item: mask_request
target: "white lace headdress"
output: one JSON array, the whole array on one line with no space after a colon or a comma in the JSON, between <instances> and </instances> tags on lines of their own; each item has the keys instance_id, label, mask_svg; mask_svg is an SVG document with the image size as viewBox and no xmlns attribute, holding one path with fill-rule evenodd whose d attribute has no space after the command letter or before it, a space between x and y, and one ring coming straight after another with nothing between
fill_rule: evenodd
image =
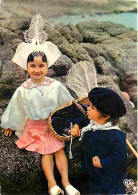
<instances>
[{"instance_id":1,"label":"white lace headdress","mask_svg":"<svg viewBox=\"0 0 138 195\"><path fill-rule=\"evenodd\" d=\"M24 69L27 69L27 59L30 53L31 54L33 52L37 52L39 51L45 53L47 60L48 67L49 67L55 63L56 61L60 56L60 52L57 46L53 43L49 41L45 41L47 40L47 35L43 29L44 25L43 19L42 18L40 14L36 14L38 15L35 15L31 22L30 27L29 29L24 32L24 36L25 42L21 42L18 46L16 50L15 54L12 60L15 63L20 66Z\"/></svg>"}]
</instances>

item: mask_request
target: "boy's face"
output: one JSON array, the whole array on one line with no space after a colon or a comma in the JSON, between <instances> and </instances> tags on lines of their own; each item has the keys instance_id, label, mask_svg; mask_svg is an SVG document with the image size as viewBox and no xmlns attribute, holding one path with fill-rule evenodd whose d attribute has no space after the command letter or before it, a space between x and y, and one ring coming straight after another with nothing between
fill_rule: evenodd
<instances>
[{"instance_id":1,"label":"boy's face","mask_svg":"<svg viewBox=\"0 0 138 195\"><path fill-rule=\"evenodd\" d=\"M87 114L89 119L94 121L97 122L101 115L100 113L95 106L91 103L90 104L90 105L87 109Z\"/></svg>"},{"instance_id":2,"label":"boy's face","mask_svg":"<svg viewBox=\"0 0 138 195\"><path fill-rule=\"evenodd\" d=\"M89 119L94 121L95 122L99 124L103 124L107 122L106 121L110 116L111 115L107 115L107 116L103 118L100 111L98 111L96 107L91 103L90 104L90 105L87 109L87 114Z\"/></svg>"}]
</instances>

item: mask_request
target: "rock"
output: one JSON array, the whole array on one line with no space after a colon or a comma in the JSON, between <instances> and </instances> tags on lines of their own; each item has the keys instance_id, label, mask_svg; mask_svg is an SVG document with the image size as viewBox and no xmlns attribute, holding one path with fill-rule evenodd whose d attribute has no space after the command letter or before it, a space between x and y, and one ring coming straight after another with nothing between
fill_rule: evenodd
<instances>
[{"instance_id":1,"label":"rock","mask_svg":"<svg viewBox=\"0 0 138 195\"><path fill-rule=\"evenodd\" d=\"M116 28L118 26L115 26L115 28L109 29L108 32L111 37L116 37L117 36L125 33L129 31L128 30L125 26L121 25L118 25L122 27ZM130 28L128 29L132 30L134 29Z\"/></svg>"},{"instance_id":2,"label":"rock","mask_svg":"<svg viewBox=\"0 0 138 195\"><path fill-rule=\"evenodd\" d=\"M137 89L136 84L137 86L137 72L129 72L127 73L126 71L125 77L126 75L125 79L126 77L126 87L125 85L126 89L126 91L130 96L132 101L136 106L137 104L137 92L136 94Z\"/></svg>"},{"instance_id":3,"label":"rock","mask_svg":"<svg viewBox=\"0 0 138 195\"><path fill-rule=\"evenodd\" d=\"M14 52L15 51L16 51L17 46L23 41L23 40L16 35L11 35L13 36L7 36L3 41L4 45L5 45L12 48Z\"/></svg>"},{"instance_id":4,"label":"rock","mask_svg":"<svg viewBox=\"0 0 138 195\"><path fill-rule=\"evenodd\" d=\"M135 42L137 42L137 32L133 30L132 31L128 31L120 35L118 35L114 38L121 40L119 41L124 41L122 40L126 41L126 37L128 40L128 37L130 42L130 39L134 41Z\"/></svg>"},{"instance_id":5,"label":"rock","mask_svg":"<svg viewBox=\"0 0 138 195\"><path fill-rule=\"evenodd\" d=\"M115 76L116 75L115 71L109 62L106 61L105 58L104 58L101 56L100 56L96 58L95 57L94 61L97 71L98 74L107 75L114 75Z\"/></svg>"},{"instance_id":6,"label":"rock","mask_svg":"<svg viewBox=\"0 0 138 195\"><path fill-rule=\"evenodd\" d=\"M95 20L93 20L89 22L85 22L77 24L76 26L79 32L82 34L84 42L93 43L99 43L107 41L110 39L111 39L110 34L108 31L111 27L111 29L116 27L113 26L115 26L114 23L108 22L98 22Z\"/></svg>"},{"instance_id":7,"label":"rock","mask_svg":"<svg viewBox=\"0 0 138 195\"><path fill-rule=\"evenodd\" d=\"M23 1L21 5L18 0L15 0L14 3L9 0L5 0L7 1L2 2L1 11L1 16L2 20L6 19L5 23L9 18L13 20L17 20L17 18L26 18L34 16L34 14L38 13L40 9L41 11L42 16L47 19L64 15L71 15L69 14L76 15L82 15L86 17L89 15L102 14L114 13L127 12L136 12L137 8L137 4L136 1L130 0L121 1L121 0L116 1L112 0L109 1L105 0L101 0L100 2L95 0L92 1L88 0L76 0L78 1L70 0L69 2L65 1L64 0L61 4L57 1L53 0L49 1L48 0L39 2L37 1L30 0L29 2Z\"/></svg>"},{"instance_id":8,"label":"rock","mask_svg":"<svg viewBox=\"0 0 138 195\"><path fill-rule=\"evenodd\" d=\"M4 46L0 48L0 58L1 62L3 61L4 62L12 59L14 54L13 50L8 46ZM1 64L2 67L2 63ZM7 54L8 54L8 55L7 56Z\"/></svg>"},{"instance_id":9,"label":"rock","mask_svg":"<svg viewBox=\"0 0 138 195\"><path fill-rule=\"evenodd\" d=\"M19 18L17 19L13 19L11 22L10 20L8 25L7 25L9 30L13 32L19 33L23 30L29 29L28 28L30 24L30 19L27 19Z\"/></svg>"},{"instance_id":10,"label":"rock","mask_svg":"<svg viewBox=\"0 0 138 195\"><path fill-rule=\"evenodd\" d=\"M52 42L58 46L58 48L61 44L65 43L69 43L68 42L65 38L65 37L62 36L60 32L59 34L59 32L54 30L49 24L45 24L45 30L48 35L48 40Z\"/></svg>"},{"instance_id":11,"label":"rock","mask_svg":"<svg viewBox=\"0 0 138 195\"><path fill-rule=\"evenodd\" d=\"M0 26L0 43L3 44L3 38L4 40L7 36L11 35L14 35L14 33L9 30L5 28Z\"/></svg>"},{"instance_id":12,"label":"rock","mask_svg":"<svg viewBox=\"0 0 138 195\"><path fill-rule=\"evenodd\" d=\"M25 70L24 70L15 64L14 64L10 61L5 61L5 64L2 64L2 72L0 80L0 91L2 90L4 94L9 92L14 90L15 92L15 89L21 85L25 80L26 79L26 75ZM10 91L9 90L10 88Z\"/></svg>"},{"instance_id":13,"label":"rock","mask_svg":"<svg viewBox=\"0 0 138 195\"><path fill-rule=\"evenodd\" d=\"M89 61L93 61L92 60L85 49L79 44L74 44L64 43L60 45L59 48L62 52L62 53L68 57L75 63L77 63L79 61L87 61L85 60Z\"/></svg>"},{"instance_id":14,"label":"rock","mask_svg":"<svg viewBox=\"0 0 138 195\"><path fill-rule=\"evenodd\" d=\"M127 91L131 98L131 100L135 105L136 109L137 107L137 93L136 95L137 87L135 86L132 87L132 85L128 91Z\"/></svg>"},{"instance_id":15,"label":"rock","mask_svg":"<svg viewBox=\"0 0 138 195\"><path fill-rule=\"evenodd\" d=\"M110 75L112 76L108 76L97 74L97 82L98 86L114 85L115 85L119 86L118 85L119 82L117 77L115 76Z\"/></svg>"},{"instance_id":16,"label":"rock","mask_svg":"<svg viewBox=\"0 0 138 195\"><path fill-rule=\"evenodd\" d=\"M17 65L12 62L11 60L13 57L14 53L13 49L14 50L21 41L22 40L18 38L17 39L15 34L8 34L3 40L3 47L0 48L0 98L5 98L11 97L16 88L22 84L25 80L26 78L26 74L24 70Z\"/></svg>"},{"instance_id":17,"label":"rock","mask_svg":"<svg viewBox=\"0 0 138 195\"><path fill-rule=\"evenodd\" d=\"M16 145L15 144L16 139L17 141L17 136L8 137L0 135L0 162L1 160L0 169L0 177L2 190L2 194L18 194L23 193L34 194L38 194L42 193L44 187L42 186L45 186L45 191L47 184L45 179L44 181L44 176L41 167L41 155L33 152L31 152L24 150L18 149Z\"/></svg>"},{"instance_id":18,"label":"rock","mask_svg":"<svg viewBox=\"0 0 138 195\"><path fill-rule=\"evenodd\" d=\"M100 55L98 50L96 46L96 45L88 43L81 43L81 47L82 45L83 47L87 52L92 59L93 59L99 56Z\"/></svg>"},{"instance_id":19,"label":"rock","mask_svg":"<svg viewBox=\"0 0 138 195\"><path fill-rule=\"evenodd\" d=\"M62 36L65 37L65 38L68 42L72 44L73 43L78 43L83 41L83 39L81 35L78 31L76 27L72 25L69 25L60 24L56 25L54 29L58 31L60 33L61 33Z\"/></svg>"},{"instance_id":20,"label":"rock","mask_svg":"<svg viewBox=\"0 0 138 195\"><path fill-rule=\"evenodd\" d=\"M120 81L119 80L120 85L119 83L120 88L124 91L128 91L128 85L129 87L129 93L136 94L136 89L135 87L134 89L132 85L129 85L129 81L127 81L127 75L131 76L131 80L136 80L134 75L134 71L135 73L137 69L136 66L136 44L134 40L134 36L135 34L133 32L133 37L131 40L130 38L125 41L121 41L122 39L121 40L117 39L116 40L115 42L107 44L108 43L104 43L96 44L96 45L101 56L102 56L107 60L105 61L109 61L113 68L115 69ZM136 105L136 96L134 97L135 96L131 97L135 103ZM124 34L124 38L125 36L127 34ZM130 33L131 35L131 30ZM123 33L122 36L123 38ZM132 90L131 89L132 86ZM133 92L130 92L131 91Z\"/></svg>"},{"instance_id":21,"label":"rock","mask_svg":"<svg viewBox=\"0 0 138 195\"><path fill-rule=\"evenodd\" d=\"M109 39L110 37L110 36L106 34L106 36L104 33L100 33L98 34L90 31L86 31L83 36L84 42L89 43L98 43Z\"/></svg>"},{"instance_id":22,"label":"rock","mask_svg":"<svg viewBox=\"0 0 138 195\"><path fill-rule=\"evenodd\" d=\"M56 72L52 69L49 68L47 72L47 76L50 77L54 77L56 74Z\"/></svg>"},{"instance_id":23,"label":"rock","mask_svg":"<svg viewBox=\"0 0 138 195\"><path fill-rule=\"evenodd\" d=\"M0 87L1 97L4 97L4 93L6 96L6 94L13 93L18 86L25 81L26 77L26 72L22 68L15 64L11 61L14 55L14 50L21 41L21 39L17 38L16 38L15 34L14 34L7 35L6 38L3 39L3 43L4 43L3 47L0 47Z\"/></svg>"},{"instance_id":24,"label":"rock","mask_svg":"<svg viewBox=\"0 0 138 195\"><path fill-rule=\"evenodd\" d=\"M69 69L73 64L73 63L67 56L63 55L61 55L61 57L49 68L51 69L55 72L54 76L65 76L67 73Z\"/></svg>"},{"instance_id":25,"label":"rock","mask_svg":"<svg viewBox=\"0 0 138 195\"><path fill-rule=\"evenodd\" d=\"M65 76L57 77L56 76L53 78L60 82L65 86L66 86L66 77Z\"/></svg>"}]
</instances>

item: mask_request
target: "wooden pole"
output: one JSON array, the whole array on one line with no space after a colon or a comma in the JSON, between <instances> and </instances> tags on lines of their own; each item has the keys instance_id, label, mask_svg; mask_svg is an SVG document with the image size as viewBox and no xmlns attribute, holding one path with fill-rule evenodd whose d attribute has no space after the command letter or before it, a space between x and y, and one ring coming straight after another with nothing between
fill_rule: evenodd
<instances>
[{"instance_id":1,"label":"wooden pole","mask_svg":"<svg viewBox=\"0 0 138 195\"><path fill-rule=\"evenodd\" d=\"M138 154L133 147L128 140L127 138L126 141L126 142L128 146L137 159L138 159Z\"/></svg>"}]
</instances>

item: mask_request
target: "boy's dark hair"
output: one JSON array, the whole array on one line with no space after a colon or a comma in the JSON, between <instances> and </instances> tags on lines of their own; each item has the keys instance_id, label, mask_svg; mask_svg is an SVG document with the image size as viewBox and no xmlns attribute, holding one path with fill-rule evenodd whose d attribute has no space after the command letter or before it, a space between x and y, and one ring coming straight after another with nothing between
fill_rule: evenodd
<instances>
[{"instance_id":1,"label":"boy's dark hair","mask_svg":"<svg viewBox=\"0 0 138 195\"><path fill-rule=\"evenodd\" d=\"M40 51L36 51L38 52L34 52L30 53L27 59L27 66L29 62L33 62L34 61L34 57L39 56L43 57L42 58L42 61L47 63L47 59L45 53L44 53Z\"/></svg>"},{"instance_id":2,"label":"boy's dark hair","mask_svg":"<svg viewBox=\"0 0 138 195\"><path fill-rule=\"evenodd\" d=\"M111 122L112 124L112 126L114 126L118 124L119 122L119 118L113 118L111 117L107 119L106 122ZM100 111L102 117L105 118L109 115L107 114L106 114Z\"/></svg>"},{"instance_id":3,"label":"boy's dark hair","mask_svg":"<svg viewBox=\"0 0 138 195\"><path fill-rule=\"evenodd\" d=\"M110 120L113 119L117 119L125 115L126 113L126 109L123 101L119 95L114 91L107 88L101 87L95 87L89 92L88 97L90 101L97 109L98 110L102 113L107 114L105 115L110 115Z\"/></svg>"}]
</instances>

